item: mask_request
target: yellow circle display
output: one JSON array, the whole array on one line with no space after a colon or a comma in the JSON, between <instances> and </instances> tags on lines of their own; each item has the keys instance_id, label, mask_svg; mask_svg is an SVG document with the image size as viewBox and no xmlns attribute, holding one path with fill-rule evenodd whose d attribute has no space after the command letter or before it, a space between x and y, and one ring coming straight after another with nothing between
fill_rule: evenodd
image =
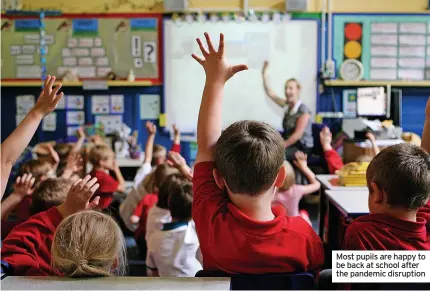
<instances>
[{"instance_id":1,"label":"yellow circle display","mask_svg":"<svg viewBox=\"0 0 430 291\"><path fill-rule=\"evenodd\" d=\"M345 44L344 49L344 53L347 58L355 59L361 56L362 51L362 47L360 43L356 41L349 41Z\"/></svg>"}]
</instances>

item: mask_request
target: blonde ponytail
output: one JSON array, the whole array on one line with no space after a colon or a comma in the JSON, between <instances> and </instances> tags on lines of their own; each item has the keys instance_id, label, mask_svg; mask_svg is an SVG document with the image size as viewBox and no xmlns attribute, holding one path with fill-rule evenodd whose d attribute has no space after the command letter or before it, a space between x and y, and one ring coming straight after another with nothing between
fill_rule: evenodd
<instances>
[{"instance_id":1,"label":"blonde ponytail","mask_svg":"<svg viewBox=\"0 0 430 291\"><path fill-rule=\"evenodd\" d=\"M64 219L57 228L54 238L51 251L53 268L58 270L66 276L71 277L88 277L105 276L124 275L125 271L125 246L123 234L114 219L109 216L99 212L90 210L76 213Z\"/></svg>"}]
</instances>

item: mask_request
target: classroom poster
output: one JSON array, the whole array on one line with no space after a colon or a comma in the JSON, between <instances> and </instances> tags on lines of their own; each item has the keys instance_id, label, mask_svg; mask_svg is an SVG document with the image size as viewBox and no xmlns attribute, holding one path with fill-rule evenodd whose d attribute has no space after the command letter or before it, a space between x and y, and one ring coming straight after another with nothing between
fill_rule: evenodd
<instances>
[{"instance_id":1,"label":"classroom poster","mask_svg":"<svg viewBox=\"0 0 430 291\"><path fill-rule=\"evenodd\" d=\"M84 111L68 111L66 114L66 123L69 125L83 125L85 122L85 116Z\"/></svg>"},{"instance_id":2,"label":"classroom poster","mask_svg":"<svg viewBox=\"0 0 430 291\"><path fill-rule=\"evenodd\" d=\"M52 132L56 131L57 115L57 113L53 112L43 118L42 123L42 130L44 131L48 131Z\"/></svg>"},{"instance_id":3,"label":"classroom poster","mask_svg":"<svg viewBox=\"0 0 430 291\"><path fill-rule=\"evenodd\" d=\"M160 95L140 95L140 119L144 120L145 119L158 119L160 115Z\"/></svg>"},{"instance_id":4,"label":"classroom poster","mask_svg":"<svg viewBox=\"0 0 430 291\"><path fill-rule=\"evenodd\" d=\"M35 104L35 97L32 95L21 95L16 97L17 114L24 114L24 115L28 114Z\"/></svg>"},{"instance_id":5,"label":"classroom poster","mask_svg":"<svg viewBox=\"0 0 430 291\"><path fill-rule=\"evenodd\" d=\"M96 116L95 119L95 123L98 124L98 123L102 124L104 128L104 132L107 134L111 134L116 132L120 132L122 127L123 122L122 115L104 115L100 116Z\"/></svg>"},{"instance_id":6,"label":"classroom poster","mask_svg":"<svg viewBox=\"0 0 430 291\"><path fill-rule=\"evenodd\" d=\"M66 109L67 96L65 94L59 101L57 105L56 109L61 110Z\"/></svg>"},{"instance_id":7,"label":"classroom poster","mask_svg":"<svg viewBox=\"0 0 430 291\"><path fill-rule=\"evenodd\" d=\"M92 96L92 106L92 114L109 114L110 112L110 96L106 95L98 95L100 96L95 95L97 96Z\"/></svg>"},{"instance_id":8,"label":"classroom poster","mask_svg":"<svg viewBox=\"0 0 430 291\"><path fill-rule=\"evenodd\" d=\"M111 113L124 113L124 96L122 95L111 95L110 106L111 104Z\"/></svg>"},{"instance_id":9,"label":"classroom poster","mask_svg":"<svg viewBox=\"0 0 430 291\"><path fill-rule=\"evenodd\" d=\"M84 96L80 95L68 95L67 98L67 109L80 109L80 110L84 109Z\"/></svg>"}]
</instances>

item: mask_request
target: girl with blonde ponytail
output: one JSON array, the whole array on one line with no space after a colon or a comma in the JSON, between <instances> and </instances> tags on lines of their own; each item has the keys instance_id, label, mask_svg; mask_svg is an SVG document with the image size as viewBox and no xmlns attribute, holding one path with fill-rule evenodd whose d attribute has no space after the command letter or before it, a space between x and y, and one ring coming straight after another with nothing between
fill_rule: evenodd
<instances>
[{"instance_id":1,"label":"girl with blonde ponytail","mask_svg":"<svg viewBox=\"0 0 430 291\"><path fill-rule=\"evenodd\" d=\"M124 275L125 271L125 246L123 234L114 219L109 216L99 212L90 210L88 211L82 211L65 218L58 227L55 234L52 247L52 260L53 268L57 270L67 277L87 277Z\"/></svg>"}]
</instances>

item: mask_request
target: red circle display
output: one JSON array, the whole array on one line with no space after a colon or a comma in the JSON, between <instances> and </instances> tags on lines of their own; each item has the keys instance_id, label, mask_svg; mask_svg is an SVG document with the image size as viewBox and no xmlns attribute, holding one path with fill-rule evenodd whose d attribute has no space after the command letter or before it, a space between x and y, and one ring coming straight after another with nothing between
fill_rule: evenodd
<instances>
[{"instance_id":1,"label":"red circle display","mask_svg":"<svg viewBox=\"0 0 430 291\"><path fill-rule=\"evenodd\" d=\"M361 38L362 34L362 28L360 24L356 23L350 23L345 26L345 36L347 40L358 40Z\"/></svg>"}]
</instances>

